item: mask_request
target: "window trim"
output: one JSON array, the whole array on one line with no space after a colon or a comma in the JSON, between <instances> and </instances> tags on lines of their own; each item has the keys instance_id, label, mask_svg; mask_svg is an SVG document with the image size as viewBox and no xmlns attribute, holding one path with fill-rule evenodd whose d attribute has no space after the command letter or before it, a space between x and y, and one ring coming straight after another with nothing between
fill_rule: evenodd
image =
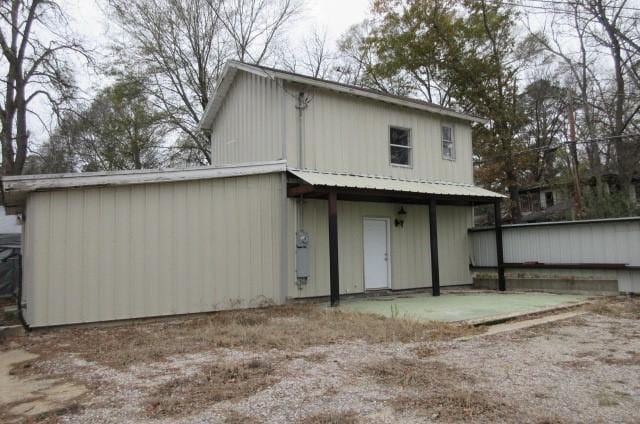
<instances>
[{"instance_id":1,"label":"window trim","mask_svg":"<svg viewBox=\"0 0 640 424\"><path fill-rule=\"evenodd\" d=\"M454 161L455 163L457 157L456 146L455 124L447 122L441 122L440 127L440 138L441 156L443 160ZM443 133L443 127L447 127L451 129L451 133L452 155L450 158L445 156Z\"/></svg>"},{"instance_id":2,"label":"window trim","mask_svg":"<svg viewBox=\"0 0 640 424\"><path fill-rule=\"evenodd\" d=\"M395 125L388 125L388 139L387 146L389 157L389 162L390 166L405 168L413 168L413 153L412 132L412 128ZM404 164L396 163L392 162L391 147L398 147L402 148L407 149L409 153L408 160L408 164ZM395 144L391 143L391 129L396 129L403 130L407 131L408 135L408 142L407 146Z\"/></svg>"}]
</instances>

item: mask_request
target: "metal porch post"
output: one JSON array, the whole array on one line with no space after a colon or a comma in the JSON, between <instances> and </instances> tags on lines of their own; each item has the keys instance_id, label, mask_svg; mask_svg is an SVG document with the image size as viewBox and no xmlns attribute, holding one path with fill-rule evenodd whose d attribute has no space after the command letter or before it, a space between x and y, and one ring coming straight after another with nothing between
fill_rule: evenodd
<instances>
[{"instance_id":1,"label":"metal porch post","mask_svg":"<svg viewBox=\"0 0 640 424\"><path fill-rule=\"evenodd\" d=\"M440 296L440 290L439 268L438 253L437 230L436 202L435 198L429 198L429 218L430 240L431 265L432 279L432 296Z\"/></svg>"},{"instance_id":2,"label":"metal porch post","mask_svg":"<svg viewBox=\"0 0 640 424\"><path fill-rule=\"evenodd\" d=\"M504 266L503 247L502 226L501 217L501 200L497 199L494 203L495 226L496 248L497 259L498 281L498 291L505 291L506 289L505 270Z\"/></svg>"},{"instance_id":3,"label":"metal porch post","mask_svg":"<svg viewBox=\"0 0 640 424\"><path fill-rule=\"evenodd\" d=\"M339 305L339 267L338 244L337 211L337 195L335 190L331 190L328 195L329 250L330 268L330 303L332 307Z\"/></svg>"}]
</instances>

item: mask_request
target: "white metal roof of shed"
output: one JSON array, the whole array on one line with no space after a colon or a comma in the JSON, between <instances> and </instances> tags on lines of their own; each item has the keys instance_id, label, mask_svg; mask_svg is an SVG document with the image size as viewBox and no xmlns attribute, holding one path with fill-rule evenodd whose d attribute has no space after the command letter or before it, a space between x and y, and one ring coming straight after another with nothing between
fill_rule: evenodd
<instances>
[{"instance_id":1,"label":"white metal roof of shed","mask_svg":"<svg viewBox=\"0 0 640 424\"><path fill-rule=\"evenodd\" d=\"M4 205L8 207L21 206L28 192L89 187L100 187L186 181L256 175L286 171L286 163L283 159L278 161L240 164L225 166L210 166L175 169L157 169L112 171L77 173L32 175L6 176L1 178Z\"/></svg>"},{"instance_id":2,"label":"white metal roof of shed","mask_svg":"<svg viewBox=\"0 0 640 424\"><path fill-rule=\"evenodd\" d=\"M353 188L436 195L492 198L506 198L504 195L469 184L441 181L413 180L371 175L326 172L288 168L287 171L309 184L315 186Z\"/></svg>"}]
</instances>

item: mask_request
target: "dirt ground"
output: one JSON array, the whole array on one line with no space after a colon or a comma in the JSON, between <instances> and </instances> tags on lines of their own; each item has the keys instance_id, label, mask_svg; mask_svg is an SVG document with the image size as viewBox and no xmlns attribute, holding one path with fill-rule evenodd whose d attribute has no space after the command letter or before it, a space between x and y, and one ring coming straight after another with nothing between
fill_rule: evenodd
<instances>
[{"instance_id":1,"label":"dirt ground","mask_svg":"<svg viewBox=\"0 0 640 424\"><path fill-rule=\"evenodd\" d=\"M547 423L592 422L640 422L640 299L616 298L585 307L585 314L539 326L484 336L484 329L461 325L421 322L363 314L327 311L311 304L211 314L206 316L103 327L70 328L40 331L0 341L0 422L225 423L332 423L515 422Z\"/></svg>"}]
</instances>

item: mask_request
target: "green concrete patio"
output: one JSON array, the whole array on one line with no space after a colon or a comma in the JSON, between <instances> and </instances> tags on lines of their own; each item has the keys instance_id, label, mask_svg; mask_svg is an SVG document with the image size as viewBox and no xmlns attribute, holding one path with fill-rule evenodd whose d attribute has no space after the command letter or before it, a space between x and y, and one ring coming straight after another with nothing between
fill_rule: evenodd
<instances>
[{"instance_id":1,"label":"green concrete patio","mask_svg":"<svg viewBox=\"0 0 640 424\"><path fill-rule=\"evenodd\" d=\"M587 296L564 294L555 294L534 292L520 293L508 292L504 293L490 292L457 292L444 292L440 297L433 297L427 293L343 299L340 306L341 310L353 312L373 313L388 316L397 316L424 320L445 321L460 321L467 320L471 321L515 315L532 313L551 308L580 303L588 299Z\"/></svg>"}]
</instances>

